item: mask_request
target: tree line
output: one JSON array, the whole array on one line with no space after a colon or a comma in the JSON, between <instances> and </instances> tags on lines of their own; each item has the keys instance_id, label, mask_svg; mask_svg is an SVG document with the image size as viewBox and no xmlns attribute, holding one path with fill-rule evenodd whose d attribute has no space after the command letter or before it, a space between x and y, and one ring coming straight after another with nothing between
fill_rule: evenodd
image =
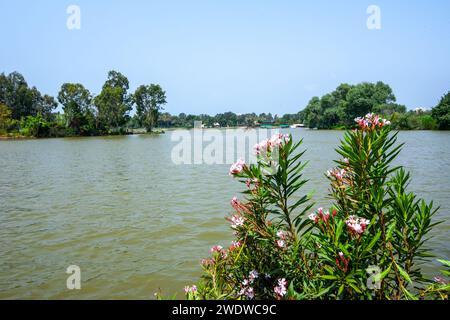
<instances>
[{"instance_id":1,"label":"tree line","mask_svg":"<svg viewBox=\"0 0 450 320\"><path fill-rule=\"evenodd\" d=\"M24 77L17 71L6 76L3 72L0 76L0 134L8 133L39 137L48 136L65 136L115 134L124 134L131 120L130 111L136 105L136 113L132 122L151 131L157 124L160 111L166 103L166 94L159 84L142 85L137 88L134 93L129 93L129 82L126 76L116 71L110 71L100 93L95 96L80 83L63 83L56 98L46 95L42 95L36 87L29 87ZM54 111L57 107L59 102L62 106L63 114Z\"/></svg>"},{"instance_id":2,"label":"tree line","mask_svg":"<svg viewBox=\"0 0 450 320\"><path fill-rule=\"evenodd\" d=\"M321 97L313 97L302 112L300 117L305 125L311 128L327 129L334 128L350 128L353 124L354 118L369 113L374 113L382 115L390 120L394 129L424 129L428 130L437 129L442 129L446 130L450 129L450 91L445 95L441 99L437 106L429 110L423 108L407 111L407 108L403 105L396 103L396 98L390 86L382 82L372 83L368 83L364 82L356 85L344 84L339 85L333 92L325 94Z\"/></svg>"},{"instance_id":3,"label":"tree line","mask_svg":"<svg viewBox=\"0 0 450 320\"><path fill-rule=\"evenodd\" d=\"M274 115L267 113L255 114L257 113L236 114L232 112L219 113L214 116L203 114L198 115L181 113L176 116L166 112L161 114L157 125L164 128L177 127L193 127L194 121L200 121L207 127L257 126L261 124L268 123L275 125L289 125L301 123L310 128L327 129L342 129L354 127L354 118L369 113L377 113L390 120L394 129L405 130L415 129L424 130L442 129L446 130L450 129L450 91L442 97L438 105L431 109L420 108L408 111L406 106L396 103L396 98L391 87L383 82L371 83L364 82L357 85L341 84L332 92L319 97L313 97L304 109L294 114ZM138 126L138 122L133 125Z\"/></svg>"},{"instance_id":4,"label":"tree line","mask_svg":"<svg viewBox=\"0 0 450 320\"><path fill-rule=\"evenodd\" d=\"M300 113L292 114L286 114L280 117L271 113L262 113L258 114L254 113L237 114L233 112L220 113L215 115L201 114L200 115L181 113L178 115L172 115L166 112L160 115L158 123L158 126L162 128L169 128L173 127L180 128L192 128L195 121L200 121L207 127L233 127L237 126L254 127L265 123L274 125L299 123L301 120Z\"/></svg>"},{"instance_id":5,"label":"tree line","mask_svg":"<svg viewBox=\"0 0 450 320\"><path fill-rule=\"evenodd\" d=\"M151 133L154 128L193 127L195 121L200 121L207 127L257 126L265 123L276 125L302 123L309 128L328 129L341 129L353 126L355 117L372 112L379 114L390 120L394 129L450 129L450 91L442 97L438 105L430 110L422 109L410 111L403 105L396 103L396 98L390 86L382 82L373 83L347 84L340 84L335 90L320 97L313 97L304 109L294 114L274 115L270 113L254 113L238 114L231 112L220 113L215 115L202 114L198 115L182 113L175 115L162 111L166 102L166 94L159 84L141 85L134 92L130 92L128 78L118 71L110 71L100 93L94 96L86 87L79 83L63 83L56 98L42 93L35 87L30 87L23 76L17 72L13 72L8 75L0 73L0 135L18 135L42 137L51 136L82 136L112 134L127 134L131 129L144 128ZM60 103L64 113L54 112ZM134 115L129 115L134 106L136 111Z\"/></svg>"}]
</instances>

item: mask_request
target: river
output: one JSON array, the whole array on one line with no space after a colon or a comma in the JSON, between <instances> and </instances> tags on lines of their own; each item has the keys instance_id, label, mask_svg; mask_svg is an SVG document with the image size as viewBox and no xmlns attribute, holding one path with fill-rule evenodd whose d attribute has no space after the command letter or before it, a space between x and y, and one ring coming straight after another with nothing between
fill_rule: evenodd
<instances>
[{"instance_id":1,"label":"river","mask_svg":"<svg viewBox=\"0 0 450 320\"><path fill-rule=\"evenodd\" d=\"M199 263L202 258L208 256L209 248L215 244L228 245L233 236L224 217L231 212L230 201L243 187L228 175L229 164L202 165L174 164L171 150L177 144L171 139L173 131L162 135L143 135L111 137L68 138L13 141L0 141L0 298L49 299L154 299L153 295L160 287L165 294L179 292L178 297L183 299L182 288L198 279L201 269ZM424 131L404 131L399 133L399 142L405 142L404 149L396 161L412 172L411 190L428 200L434 200L441 208L436 218L446 220L435 228L430 245L438 258L450 258L449 230L450 192L450 132ZM329 206L328 183L323 174L338 157L334 150L342 136L343 131L323 131L300 129L288 129L296 139L304 138L305 156L310 162L304 174L311 180L305 186L304 192L314 191L313 198L319 206ZM81 290L67 290L66 285L66 267L77 264L81 270ZM439 267L434 263L424 270L431 275L437 274Z\"/></svg>"}]
</instances>

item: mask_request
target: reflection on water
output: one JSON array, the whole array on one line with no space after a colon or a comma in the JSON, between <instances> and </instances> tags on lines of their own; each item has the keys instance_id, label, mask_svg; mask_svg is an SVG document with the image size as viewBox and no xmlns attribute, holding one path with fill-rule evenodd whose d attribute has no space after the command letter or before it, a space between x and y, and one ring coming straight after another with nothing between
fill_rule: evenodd
<instances>
[{"instance_id":1,"label":"reflection on water","mask_svg":"<svg viewBox=\"0 0 450 320\"><path fill-rule=\"evenodd\" d=\"M241 186L227 175L229 165L176 165L171 162L171 149L175 145L169 135L149 136L74 138L0 142L0 298L79 298L83 299L100 298L111 299L120 298L151 299L160 286L167 293L180 292L185 284L190 284L198 278L201 258L207 256L209 247L217 243L227 245L232 237L224 216L230 212L229 200L239 192ZM439 218L448 218L450 207L450 132L400 132L399 140L407 143L397 162L412 172L413 181L410 187L421 196L441 206ZM303 137L308 150L304 157L310 161L305 174L310 180L304 191L315 191L314 198L318 206L329 206L328 185L323 173L333 165L332 159L338 159L334 151L343 133L339 131L313 131L302 129L293 129L294 140ZM446 222L436 227L431 244L437 256L450 258L449 232L450 223ZM82 290L66 290L66 268L73 264L81 266ZM432 275L438 270L435 265L426 269Z\"/></svg>"}]
</instances>

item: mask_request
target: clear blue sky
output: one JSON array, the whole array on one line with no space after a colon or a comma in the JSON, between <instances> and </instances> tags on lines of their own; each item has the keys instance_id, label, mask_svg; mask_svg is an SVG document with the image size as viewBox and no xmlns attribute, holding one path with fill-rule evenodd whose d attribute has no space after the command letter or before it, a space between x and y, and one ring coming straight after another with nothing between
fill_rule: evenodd
<instances>
[{"instance_id":1,"label":"clear blue sky","mask_svg":"<svg viewBox=\"0 0 450 320\"><path fill-rule=\"evenodd\" d=\"M63 82L81 82L93 93L99 92L109 69L119 70L127 76L133 91L139 84L160 83L167 92L168 102L165 109L171 113L215 113L229 111L239 113L252 112L293 113L301 110L312 96L321 95L332 90L341 82L384 81L392 86L399 102L410 108L434 106L442 95L450 89L450 1L380 1L333 1L187 0L146 1L128 0L83 0L61 1L0 0L0 72L20 71L30 84L37 86L41 91L55 96ZM71 30L66 28L66 9L71 3L81 7L81 30ZM381 8L381 30L370 30L366 28L367 8L372 3Z\"/></svg>"}]
</instances>

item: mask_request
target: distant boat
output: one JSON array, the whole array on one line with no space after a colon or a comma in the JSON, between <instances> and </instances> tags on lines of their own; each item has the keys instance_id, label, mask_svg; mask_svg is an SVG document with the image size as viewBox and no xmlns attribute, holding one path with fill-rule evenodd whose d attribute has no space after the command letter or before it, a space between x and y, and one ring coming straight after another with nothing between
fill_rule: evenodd
<instances>
[{"instance_id":1,"label":"distant boat","mask_svg":"<svg viewBox=\"0 0 450 320\"><path fill-rule=\"evenodd\" d=\"M289 127L291 128L303 128L304 126L304 124L294 124Z\"/></svg>"},{"instance_id":2,"label":"distant boat","mask_svg":"<svg viewBox=\"0 0 450 320\"><path fill-rule=\"evenodd\" d=\"M289 125L287 124L280 124L279 127L282 128L289 128Z\"/></svg>"}]
</instances>

